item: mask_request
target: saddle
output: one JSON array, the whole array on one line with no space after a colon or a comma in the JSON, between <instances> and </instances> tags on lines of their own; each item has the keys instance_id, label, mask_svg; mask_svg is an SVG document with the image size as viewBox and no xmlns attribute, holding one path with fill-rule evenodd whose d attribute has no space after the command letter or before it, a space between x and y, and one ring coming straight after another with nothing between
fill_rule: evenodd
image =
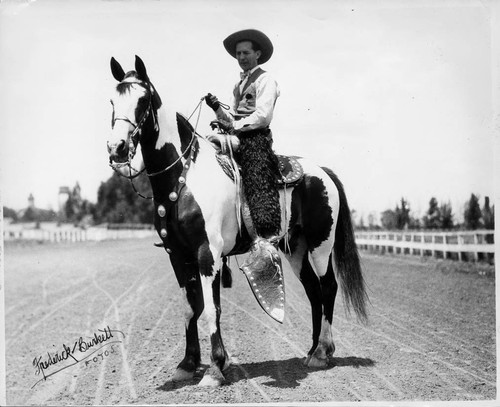
<instances>
[{"instance_id":1,"label":"saddle","mask_svg":"<svg viewBox=\"0 0 500 407\"><path fill-rule=\"evenodd\" d=\"M208 139L214 146L217 152L216 159L226 175L234 182L235 180L235 171L240 171L240 167L236 163L232 153L237 151L239 144L237 136L217 134L216 136L212 136ZM285 188L292 187L299 183L303 177L303 169L301 165L298 161L299 157L294 156L276 155L279 163L279 173L275 174L279 188Z\"/></svg>"}]
</instances>

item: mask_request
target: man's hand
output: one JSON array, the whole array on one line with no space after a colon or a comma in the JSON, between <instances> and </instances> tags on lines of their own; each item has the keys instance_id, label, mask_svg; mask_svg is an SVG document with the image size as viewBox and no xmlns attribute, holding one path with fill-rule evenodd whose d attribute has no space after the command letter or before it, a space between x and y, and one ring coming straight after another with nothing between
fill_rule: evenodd
<instances>
[{"instance_id":1,"label":"man's hand","mask_svg":"<svg viewBox=\"0 0 500 407\"><path fill-rule=\"evenodd\" d=\"M235 132L232 123L228 121L222 120L213 120L210 124L210 125L213 131L214 130L218 127L220 131L224 133L231 134L235 134Z\"/></svg>"},{"instance_id":2,"label":"man's hand","mask_svg":"<svg viewBox=\"0 0 500 407\"><path fill-rule=\"evenodd\" d=\"M218 101L217 97L213 95L210 93L208 93L205 97L205 101L207 105L215 111L217 111L220 106L220 102Z\"/></svg>"}]
</instances>

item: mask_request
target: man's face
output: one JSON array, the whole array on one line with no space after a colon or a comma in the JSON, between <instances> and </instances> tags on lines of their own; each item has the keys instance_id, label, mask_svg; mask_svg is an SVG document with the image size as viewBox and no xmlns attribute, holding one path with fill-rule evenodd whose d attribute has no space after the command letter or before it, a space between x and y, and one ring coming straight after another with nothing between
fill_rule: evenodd
<instances>
[{"instance_id":1,"label":"man's face","mask_svg":"<svg viewBox=\"0 0 500 407\"><path fill-rule=\"evenodd\" d=\"M254 51L253 49L252 42L248 41L243 41L236 44L236 57L238 61L239 65L243 71L247 71L252 69L258 65L258 59L261 55L261 51Z\"/></svg>"}]
</instances>

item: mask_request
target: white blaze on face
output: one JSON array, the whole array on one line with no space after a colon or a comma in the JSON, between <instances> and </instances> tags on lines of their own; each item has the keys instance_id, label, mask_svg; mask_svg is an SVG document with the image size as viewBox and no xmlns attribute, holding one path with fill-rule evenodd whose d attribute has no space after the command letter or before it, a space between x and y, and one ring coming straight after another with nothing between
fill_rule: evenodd
<instances>
[{"instance_id":1,"label":"white blaze on face","mask_svg":"<svg viewBox=\"0 0 500 407\"><path fill-rule=\"evenodd\" d=\"M128 119L132 123L137 124L135 114L139 99L145 95L146 91L141 85L132 83L128 91L125 91L122 95L117 90L111 101L113 105L115 122L108 141L110 145L116 145L122 140L129 142L128 138L130 133L133 129L133 126L128 121L122 120L116 120L116 118ZM130 82L137 81L133 78L129 78ZM127 80L122 81L127 83Z\"/></svg>"}]
</instances>

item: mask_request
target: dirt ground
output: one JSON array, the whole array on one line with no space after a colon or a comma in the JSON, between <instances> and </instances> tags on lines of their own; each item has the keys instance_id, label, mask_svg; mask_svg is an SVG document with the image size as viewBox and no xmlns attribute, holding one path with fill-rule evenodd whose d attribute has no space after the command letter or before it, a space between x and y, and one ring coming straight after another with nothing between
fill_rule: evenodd
<instances>
[{"instance_id":1,"label":"dirt ground","mask_svg":"<svg viewBox=\"0 0 500 407\"><path fill-rule=\"evenodd\" d=\"M325 370L304 368L302 362L311 344L311 321L309 304L299 281L285 267L286 317L281 326L262 312L233 258L233 288L222 290L222 334L233 365L225 372L227 383L219 388L205 388L197 386L209 361L209 341L203 320L200 326L203 366L192 381L174 384L170 379L184 353L184 331L182 298L164 250L153 247L153 239L139 240L54 244L5 245L5 299L7 376L7 401L9 405L165 404L358 401L380 401L495 400L496 395L495 280L492 268L412 257L380 256L362 253L363 265L371 302L369 324L364 326L345 314L341 298L337 299L334 321L334 336L337 349L332 362ZM89 341L108 326L113 335L98 352L91 354L92 349L78 355L77 362L63 353L64 345L71 347L81 338ZM46 381L35 362L48 361L48 353L67 357L45 368Z\"/></svg>"}]
</instances>

